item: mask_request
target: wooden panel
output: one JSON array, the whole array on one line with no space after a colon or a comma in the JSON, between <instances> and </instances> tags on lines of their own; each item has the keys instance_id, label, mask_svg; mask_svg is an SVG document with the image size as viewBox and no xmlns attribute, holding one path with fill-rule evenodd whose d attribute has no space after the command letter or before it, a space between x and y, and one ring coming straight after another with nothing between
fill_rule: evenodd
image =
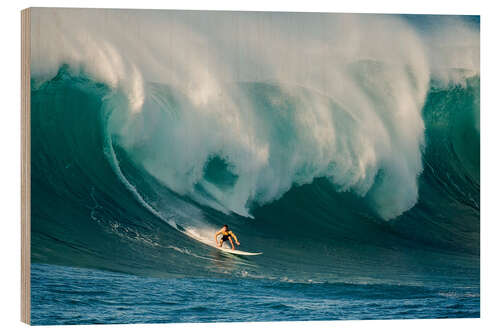
<instances>
[{"instance_id":1,"label":"wooden panel","mask_svg":"<svg viewBox=\"0 0 500 333\"><path fill-rule=\"evenodd\" d=\"M30 15L30 8L21 11L21 76L21 157L21 321L30 324L30 231L30 132L30 36L31 32Z\"/></svg>"}]
</instances>

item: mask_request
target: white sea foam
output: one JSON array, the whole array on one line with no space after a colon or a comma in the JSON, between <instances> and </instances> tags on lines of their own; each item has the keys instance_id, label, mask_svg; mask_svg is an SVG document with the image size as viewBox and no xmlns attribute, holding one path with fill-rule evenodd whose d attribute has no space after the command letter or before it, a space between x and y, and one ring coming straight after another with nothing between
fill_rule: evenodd
<instances>
[{"instance_id":1,"label":"white sea foam","mask_svg":"<svg viewBox=\"0 0 500 333\"><path fill-rule=\"evenodd\" d=\"M424 125L421 114L431 76L445 84L463 83L465 77L479 74L479 31L458 18L435 18L435 24L421 31L400 17L383 15L327 15L323 14L182 12L157 11L36 9L33 13L32 73L35 78L51 78L64 62L76 73L81 70L114 89L125 93L129 104L115 109L111 115L109 129L118 142L152 175L174 191L224 212L250 216L250 203L265 204L279 198L295 184L311 183L317 177L326 177L341 190L351 190L368 200L382 218L392 219L412 207L418 199L417 177L422 170L421 153L424 142ZM233 186L223 187L205 178L206 165L215 155L227 162L227 172L237 176ZM239 82L270 82L279 92L264 91L263 95L272 106L269 110L259 109ZM159 82L175 92L179 105L174 105L166 95L147 82Z\"/></svg>"}]
</instances>

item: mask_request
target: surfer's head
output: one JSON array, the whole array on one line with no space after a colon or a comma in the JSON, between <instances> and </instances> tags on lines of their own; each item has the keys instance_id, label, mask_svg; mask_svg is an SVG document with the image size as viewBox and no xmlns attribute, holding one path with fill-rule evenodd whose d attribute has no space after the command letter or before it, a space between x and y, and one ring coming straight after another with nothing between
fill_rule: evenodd
<instances>
[{"instance_id":1,"label":"surfer's head","mask_svg":"<svg viewBox=\"0 0 500 333\"><path fill-rule=\"evenodd\" d=\"M226 231L230 229L229 228L227 224L226 224L224 225L223 226L223 227Z\"/></svg>"}]
</instances>

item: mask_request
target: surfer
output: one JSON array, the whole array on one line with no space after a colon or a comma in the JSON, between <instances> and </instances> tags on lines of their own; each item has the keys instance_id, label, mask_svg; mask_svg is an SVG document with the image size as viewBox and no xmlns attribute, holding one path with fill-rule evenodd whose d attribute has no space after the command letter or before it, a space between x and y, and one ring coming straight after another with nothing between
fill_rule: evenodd
<instances>
[{"instance_id":1,"label":"surfer","mask_svg":"<svg viewBox=\"0 0 500 333\"><path fill-rule=\"evenodd\" d=\"M235 249L233 242L233 237L235 242L239 247L240 244L235 234L230 230L229 229L228 225L225 224L215 235L216 245L217 243L218 247L222 247L224 241L230 240L229 241L233 250ZM222 239L218 240L218 235L222 235Z\"/></svg>"}]
</instances>

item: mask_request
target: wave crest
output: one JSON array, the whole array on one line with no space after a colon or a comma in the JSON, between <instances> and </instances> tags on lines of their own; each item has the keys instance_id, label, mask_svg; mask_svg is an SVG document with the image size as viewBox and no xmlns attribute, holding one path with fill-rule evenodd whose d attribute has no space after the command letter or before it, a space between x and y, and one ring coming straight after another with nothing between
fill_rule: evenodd
<instances>
[{"instance_id":1,"label":"wave crest","mask_svg":"<svg viewBox=\"0 0 500 333\"><path fill-rule=\"evenodd\" d=\"M431 77L436 76L442 81L458 80L446 65L451 53L456 58L456 49L474 50L478 36L476 29L457 20L445 19L423 38L418 28L409 21L395 16L321 15L276 13L261 13L135 12L122 11L118 14L104 12L41 9L33 17L33 26L43 25L40 36L34 40L32 75L40 80L51 77L65 62L73 73L85 73L95 80L108 84L112 92L104 102L110 112L107 128L114 143L121 146L134 161L171 190L222 211L251 217L251 207L276 201L293 186L308 183L325 176L342 191L352 191L366 198L383 219L393 219L412 207L418 200L417 179L422 170L422 148L424 144L424 124L421 113ZM472 51L458 53L464 60L451 62L465 68L460 77L478 74L478 55ZM449 42L455 25L467 33L460 44ZM132 17L148 34L135 30L127 23ZM232 30L225 27L238 17L238 30ZM442 51L437 58L433 46L439 43ZM203 15L213 15L214 21L202 20ZM298 20L309 28L297 29ZM260 28L254 29L257 20Z\"/></svg>"}]
</instances>

